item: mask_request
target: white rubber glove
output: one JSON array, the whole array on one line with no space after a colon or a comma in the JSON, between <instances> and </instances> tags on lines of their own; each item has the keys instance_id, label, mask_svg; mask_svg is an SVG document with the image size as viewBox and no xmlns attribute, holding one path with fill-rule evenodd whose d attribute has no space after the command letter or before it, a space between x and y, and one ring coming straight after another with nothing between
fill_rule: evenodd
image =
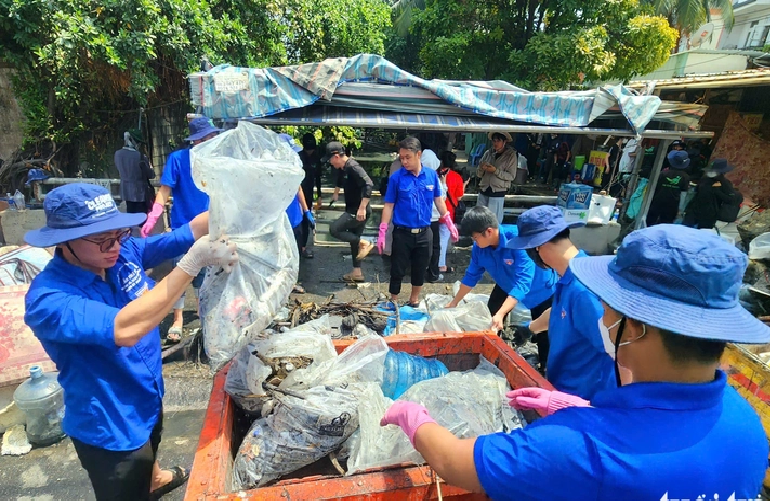
<instances>
[{"instance_id":1,"label":"white rubber glove","mask_svg":"<svg viewBox=\"0 0 770 501\"><path fill-rule=\"evenodd\" d=\"M214 266L220 268L229 273L238 261L238 256L236 250L236 244L229 241L225 235L215 240L205 237L198 239L195 243L177 264L178 267L187 274L193 277L197 276L201 269L208 266Z\"/></svg>"}]
</instances>

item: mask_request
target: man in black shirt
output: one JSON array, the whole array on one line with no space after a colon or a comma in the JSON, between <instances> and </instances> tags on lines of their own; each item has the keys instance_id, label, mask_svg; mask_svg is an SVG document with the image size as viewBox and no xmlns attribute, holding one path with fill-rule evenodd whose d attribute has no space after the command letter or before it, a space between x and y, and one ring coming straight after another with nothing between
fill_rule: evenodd
<instances>
[{"instance_id":1,"label":"man in black shirt","mask_svg":"<svg viewBox=\"0 0 770 501\"><path fill-rule=\"evenodd\" d=\"M646 222L648 227L657 224L672 224L676 220L677 214L683 210L685 197L689 188L689 177L686 172L690 160L686 151L678 150L672 150L667 156L670 167L661 171L653 198L648 213Z\"/></svg>"},{"instance_id":2,"label":"man in black shirt","mask_svg":"<svg viewBox=\"0 0 770 501\"><path fill-rule=\"evenodd\" d=\"M320 203L321 197L321 168L316 139L312 133L305 133L302 138L303 149L299 152L299 156L302 162L305 175L304 179L301 184L304 198L308 206L312 209L313 205L313 191L314 185L317 189L318 200ZM302 223L303 227L302 236L298 242L301 252L301 256L305 258L314 258L313 252L307 246L307 242L310 232L309 222L304 219Z\"/></svg>"},{"instance_id":3,"label":"man in black shirt","mask_svg":"<svg viewBox=\"0 0 770 501\"><path fill-rule=\"evenodd\" d=\"M330 233L334 238L350 243L353 265L353 271L343 276L343 281L352 283L363 282L364 278L359 262L367 256L374 246L370 241L360 239L367 221L371 214L371 208L369 204L373 186L373 182L358 162L347 156L344 146L338 142L330 142L326 148L327 154L322 161L327 161L336 169L340 170L333 196L333 203L338 200L340 188L344 188L345 211L330 227Z\"/></svg>"}]
</instances>

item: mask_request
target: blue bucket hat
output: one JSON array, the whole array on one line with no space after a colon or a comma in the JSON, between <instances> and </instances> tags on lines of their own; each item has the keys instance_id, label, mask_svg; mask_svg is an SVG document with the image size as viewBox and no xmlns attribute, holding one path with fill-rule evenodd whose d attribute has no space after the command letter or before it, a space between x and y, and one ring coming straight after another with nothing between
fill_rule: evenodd
<instances>
[{"instance_id":1,"label":"blue bucket hat","mask_svg":"<svg viewBox=\"0 0 770 501\"><path fill-rule=\"evenodd\" d=\"M727 160L723 158L716 158L711 162L705 170L713 170L721 173L725 173L731 171L735 168L733 165L729 164Z\"/></svg>"},{"instance_id":2,"label":"blue bucket hat","mask_svg":"<svg viewBox=\"0 0 770 501\"><path fill-rule=\"evenodd\" d=\"M222 129L216 128L211 120L204 116L193 118L189 125L190 135L184 141L196 141L202 139L210 134L222 132Z\"/></svg>"},{"instance_id":3,"label":"blue bucket hat","mask_svg":"<svg viewBox=\"0 0 770 501\"><path fill-rule=\"evenodd\" d=\"M302 151L302 147L300 146L295 143L293 138L289 134L283 133L278 134L278 135L281 140L289 144L295 152L299 152Z\"/></svg>"},{"instance_id":4,"label":"blue bucket hat","mask_svg":"<svg viewBox=\"0 0 770 501\"><path fill-rule=\"evenodd\" d=\"M48 247L94 234L108 231L136 226L143 223L148 218L146 214L129 214L119 212L113 198L106 188L95 185L78 183L58 187L48 193L44 201L44 211L46 218L46 226L40 229L30 231L25 234L25 241L33 247Z\"/></svg>"},{"instance_id":5,"label":"blue bucket hat","mask_svg":"<svg viewBox=\"0 0 770 501\"><path fill-rule=\"evenodd\" d=\"M583 284L613 309L640 322L684 336L727 342L757 344L770 342L770 329L739 305L739 292L743 276L748 264L747 256L721 238L711 233L676 225L663 224L633 232L624 239L615 256L586 257L572 259L570 269Z\"/></svg>"},{"instance_id":6,"label":"blue bucket hat","mask_svg":"<svg viewBox=\"0 0 770 501\"><path fill-rule=\"evenodd\" d=\"M559 233L566 229L570 229L584 226L584 223L578 222L568 224L564 218L562 210L555 206L547 205L543 205L532 208L526 211L517 218L518 236L510 238L506 244L506 247L516 249L528 249L537 247L549 241Z\"/></svg>"},{"instance_id":7,"label":"blue bucket hat","mask_svg":"<svg viewBox=\"0 0 770 501\"><path fill-rule=\"evenodd\" d=\"M690 162L689 155L686 151L678 150L673 150L667 154L667 158L671 167L675 169L685 169L689 166Z\"/></svg>"}]
</instances>

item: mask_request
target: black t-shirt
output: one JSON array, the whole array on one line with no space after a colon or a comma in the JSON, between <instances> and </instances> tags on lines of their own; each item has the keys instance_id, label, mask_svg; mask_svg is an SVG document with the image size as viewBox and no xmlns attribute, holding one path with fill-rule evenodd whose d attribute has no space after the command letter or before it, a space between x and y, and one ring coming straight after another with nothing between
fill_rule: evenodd
<instances>
[{"instance_id":1,"label":"black t-shirt","mask_svg":"<svg viewBox=\"0 0 770 501\"><path fill-rule=\"evenodd\" d=\"M350 158L338 174L337 181L337 186L344 189L345 207L347 213L356 214L360 205L362 198L371 198L373 183L371 179L358 162ZM367 205L367 212L370 211L370 205Z\"/></svg>"},{"instance_id":2,"label":"black t-shirt","mask_svg":"<svg viewBox=\"0 0 770 501\"><path fill-rule=\"evenodd\" d=\"M685 170L679 169L665 169L660 173L654 197L654 204L678 205L680 201L680 193L688 191L690 179Z\"/></svg>"}]
</instances>

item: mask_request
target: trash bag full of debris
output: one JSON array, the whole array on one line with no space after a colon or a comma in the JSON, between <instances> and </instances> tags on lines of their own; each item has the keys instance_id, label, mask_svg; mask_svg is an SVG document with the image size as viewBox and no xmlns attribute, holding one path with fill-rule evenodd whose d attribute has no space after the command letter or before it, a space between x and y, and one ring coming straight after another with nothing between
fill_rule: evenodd
<instances>
[{"instance_id":1,"label":"trash bag full of debris","mask_svg":"<svg viewBox=\"0 0 770 501\"><path fill-rule=\"evenodd\" d=\"M500 432L508 432L522 427L526 423L520 413L509 406L504 396L510 388L502 371L480 356L480 362L475 370L463 372L451 372L444 376L416 383L397 400L414 401L426 407L433 418L457 437L466 438ZM406 435L396 426L381 427L378 423L392 402L374 387L361 401L367 404L359 406L359 432L346 446L350 453L347 475L370 469L402 463L424 463L422 456L413 448Z\"/></svg>"},{"instance_id":2,"label":"trash bag full of debris","mask_svg":"<svg viewBox=\"0 0 770 501\"><path fill-rule=\"evenodd\" d=\"M263 486L267 483L315 462L340 447L358 427L358 400L356 392L347 389L327 387L317 387L297 393L303 399L287 395L278 397L279 403L272 415L256 420L249 430L236 455L233 467L233 489L237 491Z\"/></svg>"},{"instance_id":3,"label":"trash bag full of debris","mask_svg":"<svg viewBox=\"0 0 770 501\"><path fill-rule=\"evenodd\" d=\"M324 316L290 330L251 342L238 353L228 371L224 389L234 400L237 405L249 414L256 414L260 412L268 396L262 384L266 382L276 386L294 371L312 367L337 356L329 334L331 330L329 315Z\"/></svg>"},{"instance_id":4,"label":"trash bag full of debris","mask_svg":"<svg viewBox=\"0 0 770 501\"><path fill-rule=\"evenodd\" d=\"M215 238L225 234L238 246L239 262L230 275L209 269L200 292L200 309L205 347L213 369L218 370L270 323L288 297L298 274L298 252L285 211L295 196L304 174L298 154L275 133L245 122L240 122L237 127L191 149L191 171L197 187L210 196L210 237Z\"/></svg>"},{"instance_id":5,"label":"trash bag full of debris","mask_svg":"<svg viewBox=\"0 0 770 501\"><path fill-rule=\"evenodd\" d=\"M447 308L433 311L431 316L424 328L424 332L452 332L481 331L489 329L491 325L491 315L486 303L478 301L475 301L460 305L455 308Z\"/></svg>"}]
</instances>

